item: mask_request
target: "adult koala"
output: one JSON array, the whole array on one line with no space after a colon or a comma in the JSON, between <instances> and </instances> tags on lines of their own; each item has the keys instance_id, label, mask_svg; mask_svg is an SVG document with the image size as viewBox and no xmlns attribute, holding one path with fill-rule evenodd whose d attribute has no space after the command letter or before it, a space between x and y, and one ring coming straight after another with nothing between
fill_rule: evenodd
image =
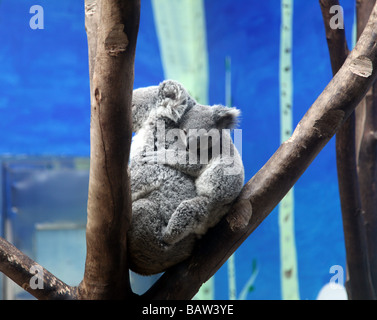
<instances>
[{"instance_id":1,"label":"adult koala","mask_svg":"<svg viewBox=\"0 0 377 320\"><path fill-rule=\"evenodd\" d=\"M178 82L167 80L156 86L134 90L132 112L135 135L131 148L131 160L130 164L131 176L132 205L133 215L128 237L130 262L131 270L143 274L152 274L161 272L190 256L196 239L202 235L222 218L242 188L244 180L244 172L241 157L233 144L228 130L235 126L239 113L238 109L219 106L204 106L197 103Z\"/></svg>"}]
</instances>

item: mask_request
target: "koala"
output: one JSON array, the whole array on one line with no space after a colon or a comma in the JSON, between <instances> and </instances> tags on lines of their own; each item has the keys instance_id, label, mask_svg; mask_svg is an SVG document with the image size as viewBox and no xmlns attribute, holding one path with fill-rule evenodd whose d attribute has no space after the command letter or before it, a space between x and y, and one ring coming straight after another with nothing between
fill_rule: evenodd
<instances>
[{"instance_id":1,"label":"koala","mask_svg":"<svg viewBox=\"0 0 377 320\"><path fill-rule=\"evenodd\" d=\"M182 86L178 83L168 81L164 81L155 91L155 87L151 88L146 88L147 94L147 98L151 96L150 92L153 92L152 97L157 99L152 99L153 106L145 100L145 96L141 95L141 103L138 112L133 112L133 129L136 133L131 146L130 156L131 160L130 169L132 173L131 181L132 201L140 200L155 190L162 188L167 180L171 183L187 178L185 175L178 171L160 164L148 163L147 155L152 153L156 150L168 150L175 144L181 144L183 147L183 142L179 133L176 129L178 122L186 110L194 105L194 102ZM172 132L173 136L166 138L166 132ZM142 113L148 112L148 117L140 113L140 109ZM154 174L145 174L150 171ZM192 178L187 179L192 183ZM141 118L137 118L139 113ZM137 93L133 94L138 97ZM177 142L175 138L179 138ZM183 197L183 191L179 191L181 192Z\"/></svg>"},{"instance_id":2,"label":"koala","mask_svg":"<svg viewBox=\"0 0 377 320\"><path fill-rule=\"evenodd\" d=\"M186 110L195 104L183 87L178 83L167 81L158 86L138 89L134 91L132 111L134 136L131 146L130 158L132 213L131 225L128 234L128 246L130 269L137 273L147 275L161 272L170 266L188 257L195 240L194 234L183 241L172 246L163 241L163 234L171 216L182 201L196 196L195 183L194 178L174 168L164 164L148 162L147 154L155 150L168 149L175 142L166 138L166 132L178 128L178 122Z\"/></svg>"},{"instance_id":3,"label":"koala","mask_svg":"<svg viewBox=\"0 0 377 320\"><path fill-rule=\"evenodd\" d=\"M134 90L132 112L134 137L131 147L131 155L130 159L132 204L132 220L128 235L130 269L144 275L159 273L189 257L196 240L223 217L243 186L244 178L244 171L241 158L231 139L229 130L236 125L239 114L238 109L219 106L210 107L198 104L177 81L168 80L156 86Z\"/></svg>"}]
</instances>

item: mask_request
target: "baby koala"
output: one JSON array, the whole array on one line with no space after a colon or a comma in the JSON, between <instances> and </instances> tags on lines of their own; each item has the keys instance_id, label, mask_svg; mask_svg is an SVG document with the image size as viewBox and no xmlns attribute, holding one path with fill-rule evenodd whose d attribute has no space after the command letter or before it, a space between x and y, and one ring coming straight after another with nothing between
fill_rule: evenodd
<instances>
[{"instance_id":1,"label":"baby koala","mask_svg":"<svg viewBox=\"0 0 377 320\"><path fill-rule=\"evenodd\" d=\"M232 142L229 131L236 124L239 113L238 109L219 106L204 106L197 103L178 82L168 80L155 87L142 88L134 91L133 104L133 128L136 133L131 148L131 162L132 220L128 235L130 269L138 273L147 275L161 272L173 265L184 260L190 256L196 239L202 235L222 218L242 188L244 180L244 172L241 158Z\"/></svg>"}]
</instances>

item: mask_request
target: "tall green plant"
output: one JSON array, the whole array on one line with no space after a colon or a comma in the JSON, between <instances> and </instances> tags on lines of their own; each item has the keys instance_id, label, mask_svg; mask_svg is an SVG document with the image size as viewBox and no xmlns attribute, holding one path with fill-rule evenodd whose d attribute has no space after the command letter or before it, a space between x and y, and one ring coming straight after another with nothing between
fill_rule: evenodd
<instances>
[{"instance_id":1,"label":"tall green plant","mask_svg":"<svg viewBox=\"0 0 377 320\"><path fill-rule=\"evenodd\" d=\"M292 68L292 36L293 14L293 0L281 0L281 27L280 50L280 107L281 143L285 141L291 136L293 127L292 124L293 121L292 112L293 101L292 96L293 91ZM294 230L294 191L293 187L282 200L279 206L280 253L281 261L281 290L283 299L299 299L299 291L297 271L297 263Z\"/></svg>"}]
</instances>

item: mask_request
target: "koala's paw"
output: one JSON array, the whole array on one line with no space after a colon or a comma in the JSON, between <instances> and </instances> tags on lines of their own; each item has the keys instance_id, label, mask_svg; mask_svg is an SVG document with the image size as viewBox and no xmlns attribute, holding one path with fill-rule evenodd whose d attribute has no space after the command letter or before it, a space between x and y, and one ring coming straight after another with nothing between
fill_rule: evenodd
<instances>
[{"instance_id":1,"label":"koala's paw","mask_svg":"<svg viewBox=\"0 0 377 320\"><path fill-rule=\"evenodd\" d=\"M190 234L188 233L190 232L181 232L183 231L178 228L173 227L167 228L166 229L164 233L163 231L163 236L162 238L163 242L169 245L175 244L183 239Z\"/></svg>"},{"instance_id":2,"label":"koala's paw","mask_svg":"<svg viewBox=\"0 0 377 320\"><path fill-rule=\"evenodd\" d=\"M161 163L161 158L162 156L164 160L164 155L159 151L147 151L149 152L145 152L144 156L141 159L142 163L147 164L154 164Z\"/></svg>"},{"instance_id":3,"label":"koala's paw","mask_svg":"<svg viewBox=\"0 0 377 320\"><path fill-rule=\"evenodd\" d=\"M166 229L163 233L162 239L165 244L167 245L171 245L177 243L181 238L176 229L175 231Z\"/></svg>"},{"instance_id":4,"label":"koala's paw","mask_svg":"<svg viewBox=\"0 0 377 320\"><path fill-rule=\"evenodd\" d=\"M163 149L164 150L155 151L151 151L145 152L145 153L141 159L143 165L144 164L161 164L173 166L173 167L178 164L186 164L188 158L188 154L185 150L180 153L178 153L173 150L169 150Z\"/></svg>"}]
</instances>

